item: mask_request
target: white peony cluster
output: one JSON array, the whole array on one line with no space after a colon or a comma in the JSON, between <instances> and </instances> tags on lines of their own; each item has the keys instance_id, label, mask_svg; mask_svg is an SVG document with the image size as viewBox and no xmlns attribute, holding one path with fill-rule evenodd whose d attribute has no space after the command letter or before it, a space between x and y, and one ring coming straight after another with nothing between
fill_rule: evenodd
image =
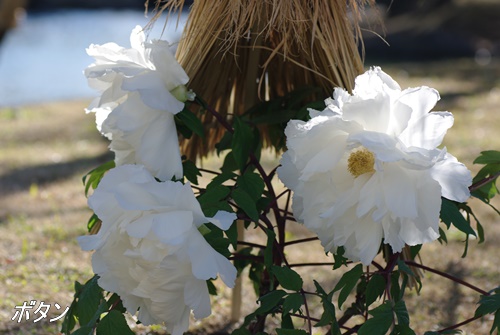
<instances>
[{"instance_id":1,"label":"white peony cluster","mask_svg":"<svg viewBox=\"0 0 500 335\"><path fill-rule=\"evenodd\" d=\"M83 250L95 250L92 259L93 270L99 276L98 283L105 290L117 293L121 298L126 309L133 314L139 309L138 318L145 325L165 323L168 331L174 335L182 335L188 328L191 309L197 319L207 317L211 312L209 295L206 281L219 275L227 286L233 287L236 276L236 270L229 260L212 248L197 229L203 224L210 222L222 229L227 229L237 217L234 213L219 211L214 218L206 218L189 185L171 181L159 182L141 165L124 165L111 170L104 176L95 192L89 198L89 205L103 222L98 235L80 236L78 240Z\"/></svg>"},{"instance_id":2,"label":"white peony cluster","mask_svg":"<svg viewBox=\"0 0 500 335\"><path fill-rule=\"evenodd\" d=\"M138 320L147 325L165 323L168 331L174 335L180 335L187 331L191 310L197 319L207 317L211 312L207 280L219 276L227 286L233 287L237 271L230 261L210 246L198 229L208 221L226 231L236 218L234 213L220 211L212 218L205 217L190 185L170 180L184 177L174 116L184 108L184 102L194 97L184 86L189 79L170 51L170 45L164 41L146 42L141 27L136 27L131 34L131 48L127 49L110 42L101 46L93 45L86 52L97 60L85 70L90 85L103 93L92 103L88 111L95 112L98 130L111 140L110 149L116 153L115 162L117 167L107 172L89 199L89 206L103 223L97 235L81 236L78 240L83 250L95 250L92 259L93 270L99 276L98 283L104 290L119 294L125 308L133 315L138 311Z\"/></svg>"},{"instance_id":3,"label":"white peony cluster","mask_svg":"<svg viewBox=\"0 0 500 335\"><path fill-rule=\"evenodd\" d=\"M186 90L184 85L188 82L189 78L172 53L168 42L160 40L146 42L142 28L138 25L130 35L131 48L125 48L113 43L107 43L103 45L91 45L86 52L96 60L84 71L90 86L102 92L101 96L94 100L87 110L96 114L97 129L111 141L110 148L115 154L115 161L117 166L125 164L144 164L159 180L168 180L182 178L183 174L177 134L173 117L184 108L184 101L193 99L194 95Z\"/></svg>"},{"instance_id":4,"label":"white peony cluster","mask_svg":"<svg viewBox=\"0 0 500 335\"><path fill-rule=\"evenodd\" d=\"M310 110L311 119L307 122L291 119L285 130L288 151L283 155L278 173L279 177L288 188L294 191L293 209L296 219L318 235L325 250L335 252L337 247L344 246L347 257L355 261L359 260L366 265L370 264L379 251L381 242L389 244L395 252L401 251L405 244L415 245L435 240L439 237L439 218L442 196L463 203L470 196L468 187L471 183L471 175L467 168L444 149L438 149L446 132L453 125L453 116L447 112L429 112L440 98L436 90L426 87L403 89L377 66L356 78L353 94L339 88L334 89L333 99L326 99L326 109L322 111Z\"/></svg>"}]
</instances>

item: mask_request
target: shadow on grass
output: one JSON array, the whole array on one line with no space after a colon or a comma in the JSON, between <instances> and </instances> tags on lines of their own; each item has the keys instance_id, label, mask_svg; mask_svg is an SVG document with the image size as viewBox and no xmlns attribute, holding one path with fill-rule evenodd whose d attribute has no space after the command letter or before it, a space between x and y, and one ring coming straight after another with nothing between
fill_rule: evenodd
<instances>
[{"instance_id":1,"label":"shadow on grass","mask_svg":"<svg viewBox=\"0 0 500 335\"><path fill-rule=\"evenodd\" d=\"M32 184L44 185L63 180L73 176L78 173L83 174L108 161L113 159L113 153L107 152L96 157L76 159L68 162L30 166L12 170L0 175L0 198L4 197L10 194L29 190Z\"/></svg>"}]
</instances>

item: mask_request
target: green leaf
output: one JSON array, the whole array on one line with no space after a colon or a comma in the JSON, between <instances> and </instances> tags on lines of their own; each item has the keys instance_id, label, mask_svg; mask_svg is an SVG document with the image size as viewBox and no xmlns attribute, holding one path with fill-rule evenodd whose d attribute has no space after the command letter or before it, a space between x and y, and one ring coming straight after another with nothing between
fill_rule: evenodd
<instances>
[{"instance_id":1,"label":"green leaf","mask_svg":"<svg viewBox=\"0 0 500 335\"><path fill-rule=\"evenodd\" d=\"M231 172L222 172L222 173L213 178L211 182L207 185L207 189L213 187L222 185L225 182L233 178L237 177L237 175L235 173Z\"/></svg>"},{"instance_id":2,"label":"green leaf","mask_svg":"<svg viewBox=\"0 0 500 335\"><path fill-rule=\"evenodd\" d=\"M198 176L202 175L199 170L196 166L195 163L189 160L186 160L182 162L184 177L193 184L198 186Z\"/></svg>"},{"instance_id":3,"label":"green leaf","mask_svg":"<svg viewBox=\"0 0 500 335\"><path fill-rule=\"evenodd\" d=\"M102 318L97 327L96 334L99 335L113 335L117 334L124 335L135 335L135 333L131 331L127 323L124 315L116 310L111 310L107 315Z\"/></svg>"},{"instance_id":4,"label":"green leaf","mask_svg":"<svg viewBox=\"0 0 500 335\"><path fill-rule=\"evenodd\" d=\"M392 331L391 335L416 335L415 333L409 326L405 325L396 325L394 328L393 333Z\"/></svg>"},{"instance_id":5,"label":"green leaf","mask_svg":"<svg viewBox=\"0 0 500 335\"><path fill-rule=\"evenodd\" d=\"M286 329L293 329L295 328L293 322L291 315L283 313L281 317L281 328Z\"/></svg>"},{"instance_id":6,"label":"green leaf","mask_svg":"<svg viewBox=\"0 0 500 335\"><path fill-rule=\"evenodd\" d=\"M89 219L87 225L88 232L90 232L95 225L95 224L99 222L100 220L96 214L94 213Z\"/></svg>"},{"instance_id":7,"label":"green leaf","mask_svg":"<svg viewBox=\"0 0 500 335\"><path fill-rule=\"evenodd\" d=\"M293 313L297 312L300 309L304 302L304 300L303 296L299 293L292 293L287 296L284 300L283 305L283 315L289 314L290 312Z\"/></svg>"},{"instance_id":8,"label":"green leaf","mask_svg":"<svg viewBox=\"0 0 500 335\"><path fill-rule=\"evenodd\" d=\"M281 329L277 328L276 331L277 335L307 335L307 332L303 330L295 329Z\"/></svg>"},{"instance_id":9,"label":"green leaf","mask_svg":"<svg viewBox=\"0 0 500 335\"><path fill-rule=\"evenodd\" d=\"M345 265L347 266L348 259L343 256L345 252L345 248L341 246L342 247L338 247L336 251L333 255L334 259L334 266L333 268L334 270L339 268L343 265Z\"/></svg>"},{"instance_id":10,"label":"green leaf","mask_svg":"<svg viewBox=\"0 0 500 335\"><path fill-rule=\"evenodd\" d=\"M71 335L93 335L94 333L94 329L91 327L84 326L71 333Z\"/></svg>"},{"instance_id":11,"label":"green leaf","mask_svg":"<svg viewBox=\"0 0 500 335\"><path fill-rule=\"evenodd\" d=\"M228 132L225 132L219 143L215 144L216 152L219 157L220 153L221 152L231 148L232 138L233 140L233 135L232 133L227 131Z\"/></svg>"},{"instance_id":12,"label":"green leaf","mask_svg":"<svg viewBox=\"0 0 500 335\"><path fill-rule=\"evenodd\" d=\"M493 333L495 329L500 330L500 308L495 314L494 320L492 326L492 328L490 330L490 334L492 334ZM498 335L498 332L497 333Z\"/></svg>"},{"instance_id":13,"label":"green leaf","mask_svg":"<svg viewBox=\"0 0 500 335\"><path fill-rule=\"evenodd\" d=\"M333 291L335 292L341 290L339 295L338 302L340 308L356 285L357 282L363 273L363 269L362 264L359 264L344 274L339 281L335 287Z\"/></svg>"},{"instance_id":14,"label":"green leaf","mask_svg":"<svg viewBox=\"0 0 500 335\"><path fill-rule=\"evenodd\" d=\"M303 281L299 274L290 268L288 267L281 267L272 265L271 272L275 275L279 282L282 287L289 290L299 291L302 287Z\"/></svg>"},{"instance_id":15,"label":"green leaf","mask_svg":"<svg viewBox=\"0 0 500 335\"><path fill-rule=\"evenodd\" d=\"M240 208L247 214L249 218L255 222L259 222L259 214L256 207L256 203L249 194L240 188L237 188L232 191L231 197Z\"/></svg>"},{"instance_id":16,"label":"green leaf","mask_svg":"<svg viewBox=\"0 0 500 335\"><path fill-rule=\"evenodd\" d=\"M266 232L267 236L267 240L266 247L264 250L264 264L268 269L272 268L273 264L273 255L274 243L276 235L273 230L267 229Z\"/></svg>"},{"instance_id":17,"label":"green leaf","mask_svg":"<svg viewBox=\"0 0 500 335\"><path fill-rule=\"evenodd\" d=\"M61 326L61 332L64 334L70 334L71 330L76 326L76 320L77 320L74 314L75 309L77 301L74 299L64 318L63 322Z\"/></svg>"},{"instance_id":18,"label":"green leaf","mask_svg":"<svg viewBox=\"0 0 500 335\"><path fill-rule=\"evenodd\" d=\"M473 164L495 164L500 163L500 151L490 150L486 151L481 152L479 157L476 158L473 162Z\"/></svg>"},{"instance_id":19,"label":"green leaf","mask_svg":"<svg viewBox=\"0 0 500 335\"><path fill-rule=\"evenodd\" d=\"M394 312L396 315L398 322L399 325L408 326L410 321L409 315L404 300L399 300L394 306Z\"/></svg>"},{"instance_id":20,"label":"green leaf","mask_svg":"<svg viewBox=\"0 0 500 335\"><path fill-rule=\"evenodd\" d=\"M287 292L286 292L282 290L274 290L276 291L272 291L265 295L259 298L260 303L260 307L254 312L256 315L269 313L272 310L279 306L281 301L283 297L287 295Z\"/></svg>"},{"instance_id":21,"label":"green leaf","mask_svg":"<svg viewBox=\"0 0 500 335\"><path fill-rule=\"evenodd\" d=\"M440 215L441 219L447 226L449 228L451 223L458 229L468 235L476 236L475 231L471 227L469 222L464 218L455 202L442 197L442 202Z\"/></svg>"},{"instance_id":22,"label":"green leaf","mask_svg":"<svg viewBox=\"0 0 500 335\"><path fill-rule=\"evenodd\" d=\"M205 192L199 196L197 199L205 215L209 217L213 217L218 210L227 210L229 206L229 211L231 211L230 207L225 200L228 196L231 190L225 186L219 185L213 187L207 188Z\"/></svg>"},{"instance_id":23,"label":"green leaf","mask_svg":"<svg viewBox=\"0 0 500 335\"><path fill-rule=\"evenodd\" d=\"M239 169L243 170L249 158L254 140L252 128L238 117L235 117L233 125L234 129L233 139L231 145L233 155Z\"/></svg>"},{"instance_id":24,"label":"green leaf","mask_svg":"<svg viewBox=\"0 0 500 335\"><path fill-rule=\"evenodd\" d=\"M204 128L202 123L198 117L188 109L184 108L183 110L175 115L178 119L182 121L185 126L193 132L202 138L204 138Z\"/></svg>"},{"instance_id":25,"label":"green leaf","mask_svg":"<svg viewBox=\"0 0 500 335\"><path fill-rule=\"evenodd\" d=\"M207 285L208 289L210 295L212 295L216 296L218 292L217 293L217 289L213 282L213 279L208 279L210 280L206 280Z\"/></svg>"},{"instance_id":26,"label":"green leaf","mask_svg":"<svg viewBox=\"0 0 500 335\"><path fill-rule=\"evenodd\" d=\"M78 301L76 306L75 313L79 320L81 326L87 325L92 319L100 304L103 297L103 293L102 289L98 285L98 276L96 275L86 282L78 296Z\"/></svg>"},{"instance_id":27,"label":"green leaf","mask_svg":"<svg viewBox=\"0 0 500 335\"><path fill-rule=\"evenodd\" d=\"M221 168L221 171L228 173L228 172L235 171L239 169L239 167L235 159L234 155L232 151L231 151L225 156L223 164Z\"/></svg>"},{"instance_id":28,"label":"green leaf","mask_svg":"<svg viewBox=\"0 0 500 335\"><path fill-rule=\"evenodd\" d=\"M237 183L238 187L245 191L252 199L252 200L257 201L261 197L265 187L264 182L261 177L257 174L252 172L246 172L237 178Z\"/></svg>"},{"instance_id":29,"label":"green leaf","mask_svg":"<svg viewBox=\"0 0 500 335\"><path fill-rule=\"evenodd\" d=\"M496 313L499 309L500 311L500 294L491 294L493 295L485 296L486 295L481 296L479 303L479 307L476 309L475 313L475 317L483 316L487 314L494 313Z\"/></svg>"},{"instance_id":30,"label":"green leaf","mask_svg":"<svg viewBox=\"0 0 500 335\"><path fill-rule=\"evenodd\" d=\"M367 320L360 328L357 335L385 335L393 323L393 313L392 309L390 305L390 301L388 301L383 304L369 312L373 317Z\"/></svg>"},{"instance_id":31,"label":"green leaf","mask_svg":"<svg viewBox=\"0 0 500 335\"><path fill-rule=\"evenodd\" d=\"M252 334L248 329L244 328L238 328L240 329L236 329L230 334L233 335L252 335Z\"/></svg>"},{"instance_id":32,"label":"green leaf","mask_svg":"<svg viewBox=\"0 0 500 335\"><path fill-rule=\"evenodd\" d=\"M366 302L367 306L369 306L374 302L380 297L381 297L385 290L386 286L386 282L382 275L376 274L370 278L370 280L367 285L366 290Z\"/></svg>"},{"instance_id":33,"label":"green leaf","mask_svg":"<svg viewBox=\"0 0 500 335\"><path fill-rule=\"evenodd\" d=\"M100 181L106 172L111 169L115 167L115 162L113 161L109 161L92 170L82 177L82 181L85 186L85 196L87 196L90 188L96 189Z\"/></svg>"}]
</instances>

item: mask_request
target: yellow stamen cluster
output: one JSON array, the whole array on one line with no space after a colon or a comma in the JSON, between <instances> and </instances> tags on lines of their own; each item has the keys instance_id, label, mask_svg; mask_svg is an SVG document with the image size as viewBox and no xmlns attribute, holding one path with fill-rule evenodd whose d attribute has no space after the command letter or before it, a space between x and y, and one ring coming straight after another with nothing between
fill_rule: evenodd
<instances>
[{"instance_id":1,"label":"yellow stamen cluster","mask_svg":"<svg viewBox=\"0 0 500 335\"><path fill-rule=\"evenodd\" d=\"M365 173L370 173L375 172L374 167L375 159L374 154L365 148L363 148L356 151L352 152L348 158L348 170L355 178Z\"/></svg>"}]
</instances>

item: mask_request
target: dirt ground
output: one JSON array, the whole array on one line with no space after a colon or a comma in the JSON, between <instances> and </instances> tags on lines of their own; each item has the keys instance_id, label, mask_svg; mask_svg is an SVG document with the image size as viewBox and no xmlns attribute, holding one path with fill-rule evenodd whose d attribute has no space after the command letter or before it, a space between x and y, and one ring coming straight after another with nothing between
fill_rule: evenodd
<instances>
[{"instance_id":1,"label":"dirt ground","mask_svg":"<svg viewBox=\"0 0 500 335\"><path fill-rule=\"evenodd\" d=\"M81 178L87 171L112 158L107 151L107 142L95 130L93 116L84 114L83 109L89 101L71 101L13 108L0 109L0 284L0 334L58 334L61 321L51 323L47 320L61 314L52 306L49 317L36 323L31 320L19 323L14 320L15 306L34 300L66 307L72 300L74 280L84 281L91 277L90 254L79 249L75 238L86 232L86 222L91 214L86 205ZM494 59L488 64L480 66L472 60L443 61L431 63L419 63L381 64L384 70L394 77L404 87L425 85L438 89L442 98L435 110L447 110L455 114L455 124L446 137L445 144L451 152L475 172L480 168L471 164L481 150L500 150L498 131L500 124L500 62ZM500 221L492 210L476 201L470 202L486 230L486 241L482 244L471 241L467 258L461 259L464 235L455 231L448 232L449 244L445 247L436 242L426 245L422 251L422 261L426 264L464 279L486 290L500 286L500 264L498 260L500 237ZM408 292L407 303L413 327L419 335L428 330L437 330L473 316L479 296L475 292L429 273L424 273L422 293ZM229 323L231 291L227 290L214 302L213 315L204 321L192 323L196 334L222 333L233 327ZM312 278L316 278L325 288L333 288L340 274L331 272L328 267L318 268L300 268L307 289L313 291ZM287 251L294 262L332 261L323 254L319 243L312 242L299 248L291 248ZM467 334L488 334L492 319L488 317L461 328ZM250 312L256 305L250 285L244 280L243 295L243 312ZM159 327L136 327L136 334L164 334L164 328ZM292 226L288 238L293 239L308 235L301 226ZM277 159L270 153L266 158L267 165L277 164ZM256 242L260 238L255 232L248 237ZM205 162L206 166L214 165L213 159Z\"/></svg>"}]
</instances>

